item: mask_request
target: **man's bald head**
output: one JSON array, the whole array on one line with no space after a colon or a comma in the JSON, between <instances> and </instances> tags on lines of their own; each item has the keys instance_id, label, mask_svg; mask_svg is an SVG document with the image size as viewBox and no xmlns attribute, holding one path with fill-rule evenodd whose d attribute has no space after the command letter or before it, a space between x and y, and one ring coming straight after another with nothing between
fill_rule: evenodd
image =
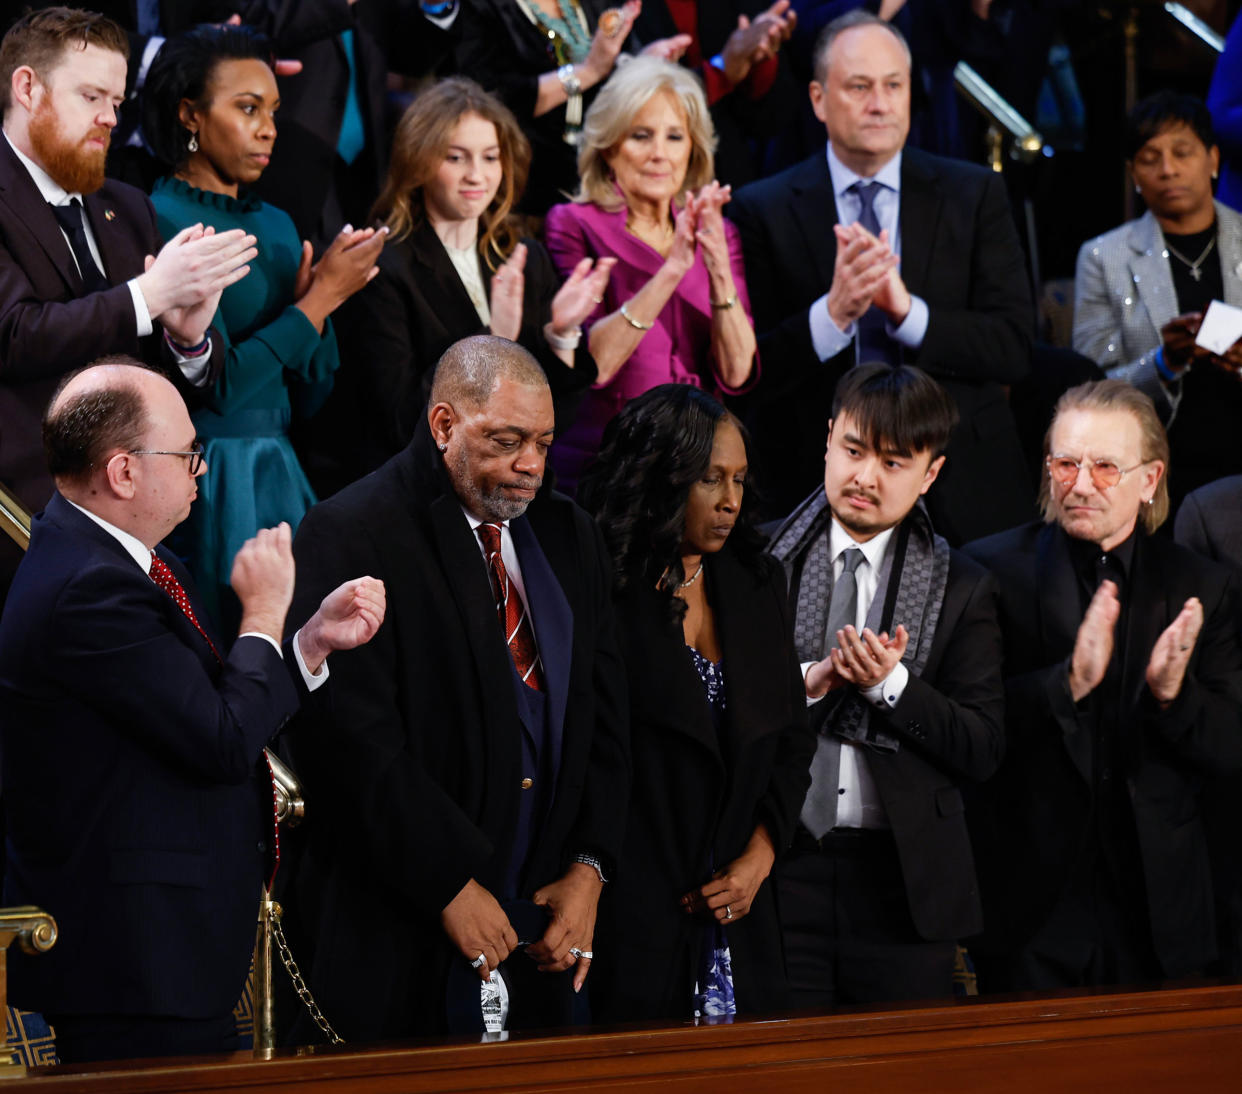
<instances>
[{"instance_id":1,"label":"man's bald head","mask_svg":"<svg viewBox=\"0 0 1242 1094\"><path fill-rule=\"evenodd\" d=\"M49 470L58 483L83 483L102 466L110 452L139 448L148 425L146 394L154 384L171 386L166 379L130 357L118 355L103 358L91 365L67 375L56 390L45 413L42 429L44 448Z\"/></svg>"},{"instance_id":2,"label":"man's bald head","mask_svg":"<svg viewBox=\"0 0 1242 1094\"><path fill-rule=\"evenodd\" d=\"M460 340L448 348L438 362L432 384L430 405L447 404L459 410L485 406L501 379L508 379L520 385L547 388L547 379L541 367L532 355L521 346L506 339L490 335L479 335Z\"/></svg>"}]
</instances>

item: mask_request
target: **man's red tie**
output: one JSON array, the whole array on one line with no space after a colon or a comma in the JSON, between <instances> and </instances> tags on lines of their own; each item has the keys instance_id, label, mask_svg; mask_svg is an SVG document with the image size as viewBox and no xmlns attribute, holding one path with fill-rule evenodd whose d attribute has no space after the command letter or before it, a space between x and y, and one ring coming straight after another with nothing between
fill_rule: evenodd
<instances>
[{"instance_id":1,"label":"man's red tie","mask_svg":"<svg viewBox=\"0 0 1242 1094\"><path fill-rule=\"evenodd\" d=\"M152 550L150 576L154 583L169 596L201 635L218 662L223 664L223 660L214 644L197 619L183 587L167 564ZM280 860L279 824L277 818L278 804L274 774L265 751L263 759L272 787L273 815L272 832L272 868L267 885L269 892L274 881Z\"/></svg>"},{"instance_id":2,"label":"man's red tie","mask_svg":"<svg viewBox=\"0 0 1242 1094\"><path fill-rule=\"evenodd\" d=\"M150 575L155 584L169 595L203 638L218 662L223 663L222 659L214 644L197 619L184 590L169 566L152 550Z\"/></svg>"},{"instance_id":3,"label":"man's red tie","mask_svg":"<svg viewBox=\"0 0 1242 1094\"><path fill-rule=\"evenodd\" d=\"M517 671L524 683L538 691L544 691L541 663L530 618L520 597L510 583L501 554L501 524L480 524L477 530L484 548L500 621Z\"/></svg>"}]
</instances>

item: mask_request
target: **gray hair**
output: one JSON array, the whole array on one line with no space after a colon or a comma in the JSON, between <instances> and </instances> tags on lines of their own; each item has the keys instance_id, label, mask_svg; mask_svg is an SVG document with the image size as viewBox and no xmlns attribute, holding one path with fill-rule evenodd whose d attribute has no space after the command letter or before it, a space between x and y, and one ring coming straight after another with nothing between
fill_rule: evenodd
<instances>
[{"instance_id":1,"label":"gray hair","mask_svg":"<svg viewBox=\"0 0 1242 1094\"><path fill-rule=\"evenodd\" d=\"M713 179L717 138L704 92L698 79L682 66L653 57L638 57L616 68L600 91L585 117L578 159L580 186L573 200L580 203L593 203L610 212L619 208L624 201L617 193L605 155L621 143L636 114L659 92L668 92L677 100L686 117L691 150L685 178L676 199L680 205L686 192L697 190Z\"/></svg>"},{"instance_id":2,"label":"gray hair","mask_svg":"<svg viewBox=\"0 0 1242 1094\"><path fill-rule=\"evenodd\" d=\"M909 45L901 31L891 23L862 8L856 8L834 19L823 28L816 41L812 56L812 73L815 80L821 84L826 81L828 70L828 56L832 45L841 34L855 28L869 26L880 26L893 35L900 44L906 56L908 65L912 68L912 55Z\"/></svg>"}]
</instances>

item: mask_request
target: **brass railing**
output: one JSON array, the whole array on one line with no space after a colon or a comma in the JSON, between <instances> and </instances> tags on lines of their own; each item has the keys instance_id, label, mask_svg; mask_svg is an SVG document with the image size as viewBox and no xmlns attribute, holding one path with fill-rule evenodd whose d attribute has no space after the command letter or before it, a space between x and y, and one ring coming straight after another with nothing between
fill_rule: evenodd
<instances>
[{"instance_id":1,"label":"brass railing","mask_svg":"<svg viewBox=\"0 0 1242 1094\"><path fill-rule=\"evenodd\" d=\"M1005 99L965 61L959 61L954 69L954 81L957 89L988 121L989 162L993 170L999 172L1003 170L1003 145L1006 134L1012 140L1010 157L1025 162L1031 162L1044 151L1044 140L1040 133Z\"/></svg>"},{"instance_id":2,"label":"brass railing","mask_svg":"<svg viewBox=\"0 0 1242 1094\"><path fill-rule=\"evenodd\" d=\"M0 484L0 527L23 551L28 547L31 534L31 515L18 500Z\"/></svg>"},{"instance_id":3,"label":"brass railing","mask_svg":"<svg viewBox=\"0 0 1242 1094\"><path fill-rule=\"evenodd\" d=\"M1163 5L1164 10L1204 43L1218 53L1224 52L1225 38L1217 32L1199 17L1182 4L1170 0Z\"/></svg>"}]
</instances>

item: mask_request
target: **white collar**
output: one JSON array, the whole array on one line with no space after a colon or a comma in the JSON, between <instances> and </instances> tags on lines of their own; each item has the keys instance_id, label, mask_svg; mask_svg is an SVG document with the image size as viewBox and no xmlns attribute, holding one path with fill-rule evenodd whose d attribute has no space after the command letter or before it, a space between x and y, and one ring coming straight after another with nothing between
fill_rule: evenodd
<instances>
[{"instance_id":1,"label":"white collar","mask_svg":"<svg viewBox=\"0 0 1242 1094\"><path fill-rule=\"evenodd\" d=\"M887 529L865 542L859 543L833 516L830 532L830 557L833 562L848 548L857 548L862 551L864 557L874 573L878 573L893 533L894 528Z\"/></svg>"},{"instance_id":2,"label":"white collar","mask_svg":"<svg viewBox=\"0 0 1242 1094\"><path fill-rule=\"evenodd\" d=\"M830 141L826 148L826 156L834 193L838 198L858 181L874 181L884 185L899 195L900 191L900 173L903 150L899 150L873 177L865 178L846 166L835 154Z\"/></svg>"},{"instance_id":3,"label":"white collar","mask_svg":"<svg viewBox=\"0 0 1242 1094\"><path fill-rule=\"evenodd\" d=\"M54 206L68 205L73 198L81 200L82 194L75 192L68 192L51 178L43 168L17 148L5 132L5 137L13 151L26 169L45 201Z\"/></svg>"},{"instance_id":4,"label":"white collar","mask_svg":"<svg viewBox=\"0 0 1242 1094\"><path fill-rule=\"evenodd\" d=\"M509 529L509 521L487 521L479 518L475 515L462 504L461 509L467 520L472 531L476 532L479 527L484 524L499 524L504 529Z\"/></svg>"},{"instance_id":5,"label":"white collar","mask_svg":"<svg viewBox=\"0 0 1242 1094\"><path fill-rule=\"evenodd\" d=\"M145 573L150 574L152 551L135 536L103 519L95 513L66 498L67 502L90 519L115 538Z\"/></svg>"}]
</instances>

